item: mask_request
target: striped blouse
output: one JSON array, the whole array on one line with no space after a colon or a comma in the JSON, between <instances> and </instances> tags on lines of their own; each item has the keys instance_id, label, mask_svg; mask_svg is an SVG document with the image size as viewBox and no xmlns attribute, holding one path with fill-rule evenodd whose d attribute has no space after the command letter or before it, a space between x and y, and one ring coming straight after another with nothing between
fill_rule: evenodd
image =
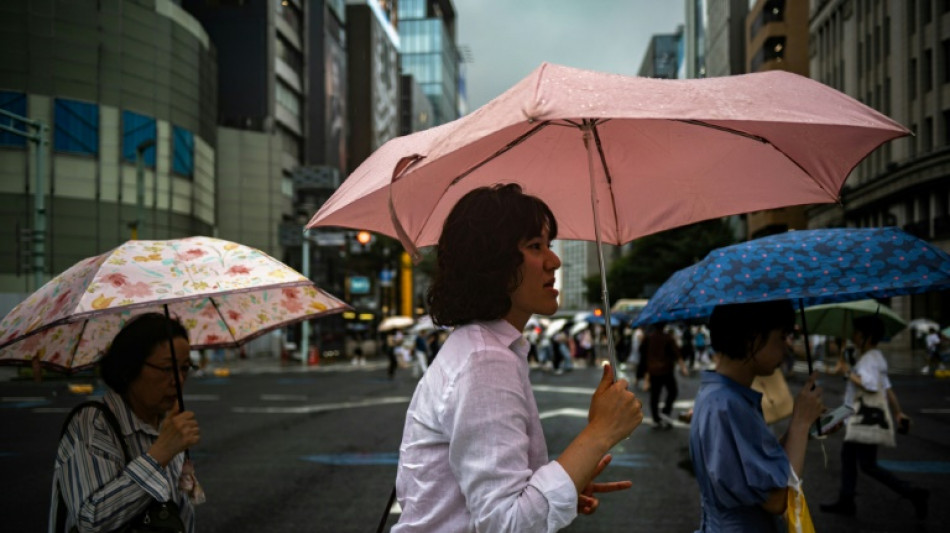
<instances>
[{"instance_id":1,"label":"striped blouse","mask_svg":"<svg viewBox=\"0 0 950 533\"><path fill-rule=\"evenodd\" d=\"M182 520L188 533L193 533L195 529L194 509L186 494L179 491L178 482L184 461L184 454L179 454L164 468L146 452L158 438L158 431L135 416L123 399L111 389L103 398L118 420L132 460L126 466L120 444L115 438L112 430L99 410L90 408L84 409L74 417L59 444L54 469L51 507L49 517L49 533L64 533L55 531L58 498L57 491L61 489L67 510L66 531L77 524L79 531L112 531L125 524L148 507L153 500L162 501L173 500L180 506Z\"/></svg>"}]
</instances>

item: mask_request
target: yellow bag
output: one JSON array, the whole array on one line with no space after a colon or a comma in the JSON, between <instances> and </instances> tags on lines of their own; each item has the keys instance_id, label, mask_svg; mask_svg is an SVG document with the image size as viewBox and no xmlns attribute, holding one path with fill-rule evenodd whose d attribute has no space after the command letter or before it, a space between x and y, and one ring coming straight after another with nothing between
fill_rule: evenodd
<instances>
[{"instance_id":1,"label":"yellow bag","mask_svg":"<svg viewBox=\"0 0 950 533\"><path fill-rule=\"evenodd\" d=\"M801 486L801 481L793 474L793 480L790 480L787 493L787 507L785 515L788 533L816 533L812 520Z\"/></svg>"}]
</instances>

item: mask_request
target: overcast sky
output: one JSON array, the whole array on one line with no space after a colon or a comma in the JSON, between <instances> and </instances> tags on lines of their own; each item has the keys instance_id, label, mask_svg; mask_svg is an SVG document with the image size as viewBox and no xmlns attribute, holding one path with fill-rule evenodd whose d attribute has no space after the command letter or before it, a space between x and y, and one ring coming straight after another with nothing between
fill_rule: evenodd
<instances>
[{"instance_id":1,"label":"overcast sky","mask_svg":"<svg viewBox=\"0 0 950 533\"><path fill-rule=\"evenodd\" d=\"M674 32L685 19L685 2L681 0L453 0L457 14L457 42L471 51L473 62L466 64L467 92L469 111L479 107L525 77L544 61L580 68L632 75L637 74L650 38L654 34Z\"/></svg>"}]
</instances>

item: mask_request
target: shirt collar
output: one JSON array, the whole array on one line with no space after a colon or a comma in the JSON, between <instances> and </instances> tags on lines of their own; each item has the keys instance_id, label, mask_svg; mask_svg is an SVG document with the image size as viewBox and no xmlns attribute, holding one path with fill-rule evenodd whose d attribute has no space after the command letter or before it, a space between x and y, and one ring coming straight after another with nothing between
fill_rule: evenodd
<instances>
[{"instance_id":1,"label":"shirt collar","mask_svg":"<svg viewBox=\"0 0 950 533\"><path fill-rule=\"evenodd\" d=\"M140 431L154 436L158 436L158 431L154 428L139 419L120 395L109 388L103 398L104 401L116 416L124 436L129 436L136 432Z\"/></svg>"},{"instance_id":2,"label":"shirt collar","mask_svg":"<svg viewBox=\"0 0 950 533\"><path fill-rule=\"evenodd\" d=\"M490 331L501 343L509 348L521 357L526 359L529 352L529 347L527 342L519 331L507 321L503 319L493 320L494 321L480 322L478 323Z\"/></svg>"},{"instance_id":3,"label":"shirt collar","mask_svg":"<svg viewBox=\"0 0 950 533\"><path fill-rule=\"evenodd\" d=\"M747 401L750 405L757 406L761 405L762 394L749 387L744 386L727 377L710 370L706 370L701 375L701 385L717 385L725 388L733 392Z\"/></svg>"}]
</instances>

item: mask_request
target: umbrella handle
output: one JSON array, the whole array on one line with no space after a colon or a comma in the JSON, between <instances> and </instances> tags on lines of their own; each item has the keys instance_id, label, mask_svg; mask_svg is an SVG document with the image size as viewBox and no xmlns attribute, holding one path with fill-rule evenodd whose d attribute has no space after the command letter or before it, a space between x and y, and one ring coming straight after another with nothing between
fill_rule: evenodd
<instances>
[{"instance_id":1,"label":"umbrella handle","mask_svg":"<svg viewBox=\"0 0 950 533\"><path fill-rule=\"evenodd\" d=\"M179 406L179 412L184 412L185 406L183 399L182 384L181 378L179 374L178 366L174 348L173 334L170 323L171 320L169 310L167 304L163 304L164 312L166 319L166 327L170 353L171 357L171 366L175 384L177 398Z\"/></svg>"}]
</instances>

